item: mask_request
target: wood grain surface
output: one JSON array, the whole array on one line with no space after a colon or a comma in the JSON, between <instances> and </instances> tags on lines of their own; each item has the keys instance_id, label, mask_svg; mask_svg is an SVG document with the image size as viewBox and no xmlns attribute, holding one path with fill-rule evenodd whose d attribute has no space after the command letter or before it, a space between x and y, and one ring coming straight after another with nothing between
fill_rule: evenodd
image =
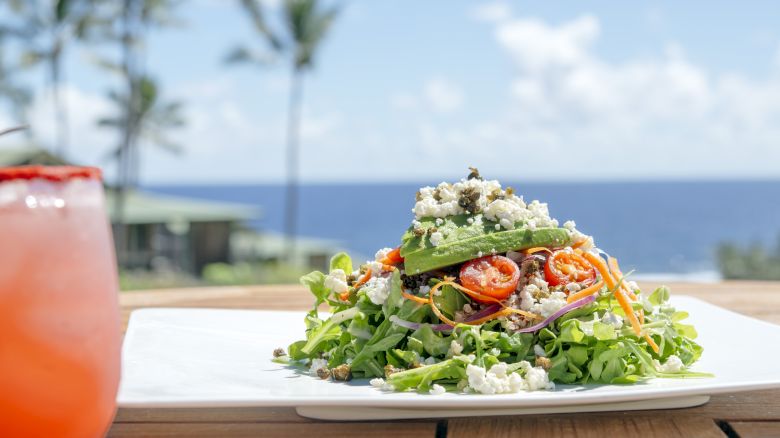
<instances>
[{"instance_id":1,"label":"wood grain surface","mask_svg":"<svg viewBox=\"0 0 780 438\"><path fill-rule=\"evenodd\" d=\"M388 422L321 422L300 417L290 408L150 409L120 409L109 432L110 437L276 437L348 437L352 436L435 437L525 436L542 437L629 437L637 436L660 437L780 437L780 389L713 396L710 402L700 407L672 410L495 417L438 419ZM308 309L312 302L309 292L296 285L280 285L123 292L120 297L124 327L132 310L147 307L185 307L290 310ZM689 295L752 317L780 324L780 283L764 282L722 282L713 284L675 283L667 284L675 295ZM643 290L651 290L659 283L639 283Z\"/></svg>"}]
</instances>

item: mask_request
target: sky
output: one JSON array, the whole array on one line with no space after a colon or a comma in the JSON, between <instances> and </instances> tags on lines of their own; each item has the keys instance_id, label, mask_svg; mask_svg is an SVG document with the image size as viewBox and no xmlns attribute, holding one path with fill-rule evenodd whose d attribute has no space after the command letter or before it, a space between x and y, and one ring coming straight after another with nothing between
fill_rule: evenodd
<instances>
[{"instance_id":1,"label":"sky","mask_svg":"<svg viewBox=\"0 0 780 438\"><path fill-rule=\"evenodd\" d=\"M358 181L430 181L464 176L468 165L478 166L484 176L522 181L780 179L780 28L780 4L765 2L671 1L635 3L604 1L556 2L511 2L357 0L342 3L342 11L317 56L315 69L305 78L300 172L305 182ZM183 25L151 33L147 47L146 69L161 82L166 98L183 101L187 126L169 135L183 147L183 153L175 156L148 143L142 147L142 183L149 184L283 182L284 154L289 68L283 59L264 67L226 66L222 58L239 43L263 46L236 2L225 0L190 0L177 12ZM71 111L71 160L106 167L109 178L113 171L105 156L117 140L117 133L96 128L95 119L112 112L105 95L114 80L94 64L94 49L80 46L67 54L65 92ZM29 114L36 142L49 145L54 131L43 71L27 74L38 94ZM279 15L279 0L264 2L270 17ZM10 123L8 115L0 114L0 124ZM9 139L1 147L16 146Z\"/></svg>"}]
</instances>

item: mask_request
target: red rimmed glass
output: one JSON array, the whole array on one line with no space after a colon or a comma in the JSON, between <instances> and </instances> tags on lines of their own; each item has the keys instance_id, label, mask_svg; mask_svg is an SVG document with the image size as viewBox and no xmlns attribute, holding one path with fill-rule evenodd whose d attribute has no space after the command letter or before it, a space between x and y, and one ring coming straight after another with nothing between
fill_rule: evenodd
<instances>
[{"instance_id":1,"label":"red rimmed glass","mask_svg":"<svg viewBox=\"0 0 780 438\"><path fill-rule=\"evenodd\" d=\"M120 334L115 256L106 212L100 170L94 168L59 166L26 166L0 169L0 436L39 437L94 437L104 435L114 413L120 365Z\"/></svg>"}]
</instances>

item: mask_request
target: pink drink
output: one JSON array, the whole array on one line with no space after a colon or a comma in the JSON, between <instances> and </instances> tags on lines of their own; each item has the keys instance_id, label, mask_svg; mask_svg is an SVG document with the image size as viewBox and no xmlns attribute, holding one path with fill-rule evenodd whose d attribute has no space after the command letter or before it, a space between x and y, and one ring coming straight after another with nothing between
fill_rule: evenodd
<instances>
[{"instance_id":1,"label":"pink drink","mask_svg":"<svg viewBox=\"0 0 780 438\"><path fill-rule=\"evenodd\" d=\"M120 336L115 259L105 208L100 173L97 169L65 167L0 168L0 436L39 437L98 437L105 433L114 413L120 363Z\"/></svg>"}]
</instances>

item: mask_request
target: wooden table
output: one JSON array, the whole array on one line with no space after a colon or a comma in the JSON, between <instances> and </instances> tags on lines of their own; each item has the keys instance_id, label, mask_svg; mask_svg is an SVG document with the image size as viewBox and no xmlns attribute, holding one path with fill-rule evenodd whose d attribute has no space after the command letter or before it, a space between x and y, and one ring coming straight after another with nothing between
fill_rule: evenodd
<instances>
[{"instance_id":1,"label":"wooden table","mask_svg":"<svg viewBox=\"0 0 780 438\"><path fill-rule=\"evenodd\" d=\"M690 409L602 413L441 419L363 423L359 422L325 422L299 417L292 408L153 409L120 409L108 434L112 437L248 437L252 436L313 437L319 438L373 435L416 438L431 437L525 436L537 438L558 436L597 437L651 436L658 437L780 437L780 389L714 396L706 405ZM308 292L298 285L184 289L122 293L121 302L124 326L132 310L145 307L194 307L293 310L308 309L312 303ZM753 317L780 324L780 283L748 282L726 282L715 284L669 284L674 294L690 295ZM650 290L657 284L643 283L642 290Z\"/></svg>"}]
</instances>

